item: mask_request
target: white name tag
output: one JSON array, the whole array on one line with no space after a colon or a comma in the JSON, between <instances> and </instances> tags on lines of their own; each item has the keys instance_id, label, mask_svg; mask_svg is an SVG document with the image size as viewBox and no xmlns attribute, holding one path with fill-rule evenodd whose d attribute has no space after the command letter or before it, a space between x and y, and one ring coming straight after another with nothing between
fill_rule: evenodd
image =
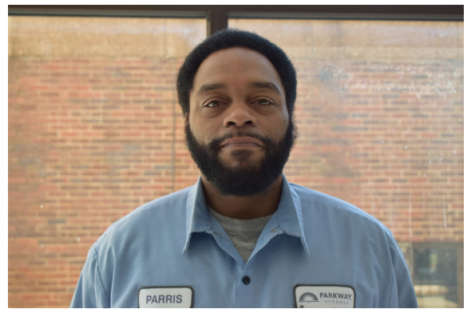
<instances>
[{"instance_id":1,"label":"white name tag","mask_svg":"<svg viewBox=\"0 0 475 313\"><path fill-rule=\"evenodd\" d=\"M296 285L294 288L295 303L297 308L355 308L355 292L353 288L349 286L327 285Z\"/></svg>"},{"instance_id":2,"label":"white name tag","mask_svg":"<svg viewBox=\"0 0 475 313\"><path fill-rule=\"evenodd\" d=\"M191 287L187 287L179 286L176 287L172 286L167 286L165 287L144 287L140 289L138 297L139 308L191 308L193 303L193 291Z\"/></svg>"}]
</instances>

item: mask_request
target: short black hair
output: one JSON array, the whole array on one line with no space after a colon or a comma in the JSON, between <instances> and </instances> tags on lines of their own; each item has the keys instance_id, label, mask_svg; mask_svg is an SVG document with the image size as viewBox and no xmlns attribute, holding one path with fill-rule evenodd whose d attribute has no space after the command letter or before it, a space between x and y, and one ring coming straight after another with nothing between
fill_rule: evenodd
<instances>
[{"instance_id":1,"label":"short black hair","mask_svg":"<svg viewBox=\"0 0 475 313\"><path fill-rule=\"evenodd\" d=\"M295 69L291 62L283 50L268 40L254 33L235 29L225 29L215 33L206 39L192 50L186 58L178 73L177 80L177 86L178 100L184 115L190 111L190 101L189 97L193 84L194 78L199 67L204 60L211 54L217 51L234 47L242 47L251 49L264 55L273 65L280 77L285 91L285 99L290 119L292 119L295 100L296 100L296 91L297 81Z\"/></svg>"}]
</instances>

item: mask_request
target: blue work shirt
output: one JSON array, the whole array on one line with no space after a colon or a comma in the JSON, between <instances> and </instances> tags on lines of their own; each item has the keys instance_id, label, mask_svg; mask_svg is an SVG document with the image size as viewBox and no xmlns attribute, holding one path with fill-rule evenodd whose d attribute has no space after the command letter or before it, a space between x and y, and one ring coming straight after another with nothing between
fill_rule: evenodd
<instances>
[{"instance_id":1,"label":"blue work shirt","mask_svg":"<svg viewBox=\"0 0 475 313\"><path fill-rule=\"evenodd\" d=\"M192 307L299 307L303 305L321 305L332 302L355 307L418 307L410 276L403 255L390 231L375 218L349 203L322 193L288 182L284 175L280 202L277 209L263 230L247 263L245 263L222 226L208 211L200 177L195 185L145 204L111 225L90 249L70 307L142 307L158 301L160 292L174 287L192 293ZM152 293L145 295L139 300L140 290ZM178 302L178 296L173 295L173 302ZM157 297L153 299L153 292L157 292ZM301 294L295 294L301 289Z\"/></svg>"}]
</instances>

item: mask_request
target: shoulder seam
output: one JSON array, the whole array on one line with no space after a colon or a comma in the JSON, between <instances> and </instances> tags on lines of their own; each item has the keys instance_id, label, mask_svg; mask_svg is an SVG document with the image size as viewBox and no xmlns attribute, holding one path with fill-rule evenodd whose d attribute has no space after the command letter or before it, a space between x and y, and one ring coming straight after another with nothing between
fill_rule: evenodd
<instances>
[{"instance_id":1,"label":"shoulder seam","mask_svg":"<svg viewBox=\"0 0 475 313\"><path fill-rule=\"evenodd\" d=\"M305 197L301 197L301 199L309 201L313 203L324 205L332 208L345 210L348 209L343 206L337 206L330 204L326 204L321 202L315 201L312 199L307 198ZM371 215L362 209L353 205L353 204L346 202L347 206L354 208L352 209L357 209L362 211L363 212L367 214L369 214L369 216L373 216ZM343 199L342 201L344 201Z\"/></svg>"},{"instance_id":2,"label":"shoulder seam","mask_svg":"<svg viewBox=\"0 0 475 313\"><path fill-rule=\"evenodd\" d=\"M392 279L389 296L388 306L386 307L390 308L391 307L391 303L392 295L394 284L395 276L393 272Z\"/></svg>"},{"instance_id":3,"label":"shoulder seam","mask_svg":"<svg viewBox=\"0 0 475 313\"><path fill-rule=\"evenodd\" d=\"M99 281L103 290L104 294L108 297L107 298L110 305L110 299L109 295L106 290L104 286L100 271L99 264L98 260L99 258L97 251L96 246L94 246L94 251L97 262L96 260L96 266L98 274Z\"/></svg>"},{"instance_id":4,"label":"shoulder seam","mask_svg":"<svg viewBox=\"0 0 475 313\"><path fill-rule=\"evenodd\" d=\"M330 208L349 211L350 212L367 220L369 220L376 223L383 228L387 236L392 237L387 233L391 231L380 221L372 215L360 208L352 204L340 199L340 200L345 202L346 203L348 207L342 206L344 205L338 206L332 204L324 203L310 199L306 197L300 197L300 199L304 200ZM362 212L355 212L350 210L350 208L354 210L358 210Z\"/></svg>"},{"instance_id":5,"label":"shoulder seam","mask_svg":"<svg viewBox=\"0 0 475 313\"><path fill-rule=\"evenodd\" d=\"M388 308L390 308L391 302L391 300L393 296L393 291L395 283L397 284L396 278L396 274L394 270L394 259L390 250L391 263L392 273L392 279L390 292L389 297ZM388 244L389 249L395 248L399 248L399 247L390 230L388 228L388 232L386 232L386 240ZM399 294L395 302L397 303L396 308L399 308ZM396 286L396 293L398 292L398 288Z\"/></svg>"}]
</instances>

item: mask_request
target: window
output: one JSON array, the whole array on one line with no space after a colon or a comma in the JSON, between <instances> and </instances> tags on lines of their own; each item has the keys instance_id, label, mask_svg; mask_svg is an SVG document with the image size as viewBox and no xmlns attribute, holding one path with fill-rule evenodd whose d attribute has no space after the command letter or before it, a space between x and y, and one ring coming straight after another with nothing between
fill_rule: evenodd
<instances>
[{"instance_id":1,"label":"window","mask_svg":"<svg viewBox=\"0 0 475 313\"><path fill-rule=\"evenodd\" d=\"M389 10L402 18L409 15L412 20L387 20L351 19L366 10L379 18L394 17L384 6L355 6L348 15L344 5L321 9L317 6L198 6L106 6L10 6L9 29L9 307L68 307L89 248L110 224L144 203L195 183L199 173L184 144L181 109L177 103L175 87L176 73L188 52L211 32L227 26L257 32L283 48L297 68L298 90L295 117L300 136L284 171L291 181L338 197L356 205L376 217L392 231L405 255L412 277L420 307L463 307L463 122L463 14L449 6L412 6L409 13L397 6ZM439 19L446 10L446 21L424 20L421 14L426 11ZM312 10L324 12L316 15L311 20ZM212 12L206 20L202 11ZM270 12L279 18L269 18Z\"/></svg>"}]
</instances>

